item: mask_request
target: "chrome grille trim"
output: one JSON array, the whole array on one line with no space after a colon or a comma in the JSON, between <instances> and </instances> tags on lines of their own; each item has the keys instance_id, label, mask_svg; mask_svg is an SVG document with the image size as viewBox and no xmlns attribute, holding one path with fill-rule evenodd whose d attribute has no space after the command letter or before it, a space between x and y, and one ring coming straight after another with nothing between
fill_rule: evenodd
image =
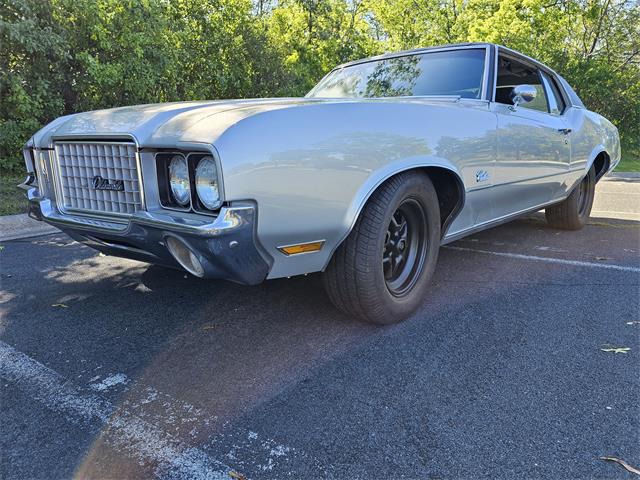
<instances>
[{"instance_id":1,"label":"chrome grille trim","mask_svg":"<svg viewBox=\"0 0 640 480\"><path fill-rule=\"evenodd\" d=\"M56 176L58 206L60 210L122 216L129 216L143 209L143 196L141 175L137 145L133 142L105 141L96 140L88 141L71 141L62 140L54 142L54 168ZM120 179L124 184L124 191L108 190L98 190L93 187L93 179L97 175L112 182Z\"/></svg>"}]
</instances>

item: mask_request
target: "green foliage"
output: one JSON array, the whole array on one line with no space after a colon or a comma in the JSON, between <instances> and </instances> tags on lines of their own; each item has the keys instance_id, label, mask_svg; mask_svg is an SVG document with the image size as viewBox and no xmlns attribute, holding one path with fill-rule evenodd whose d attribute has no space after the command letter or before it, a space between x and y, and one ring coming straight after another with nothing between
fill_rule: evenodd
<instances>
[{"instance_id":1,"label":"green foliage","mask_svg":"<svg viewBox=\"0 0 640 480\"><path fill-rule=\"evenodd\" d=\"M0 173L0 216L22 213L26 213L28 206L28 202L24 191L16 187L25 180L25 174L12 174Z\"/></svg>"},{"instance_id":2,"label":"green foliage","mask_svg":"<svg viewBox=\"0 0 640 480\"><path fill-rule=\"evenodd\" d=\"M0 171L15 171L21 168L20 148L31 134L55 117L72 112L133 104L198 99L303 95L336 64L385 51L463 41L489 41L504 44L541 60L562 73L576 89L587 106L611 119L618 126L626 149L637 152L640 147L640 5L628 0L390 0L0 0Z\"/></svg>"},{"instance_id":3,"label":"green foliage","mask_svg":"<svg viewBox=\"0 0 640 480\"><path fill-rule=\"evenodd\" d=\"M63 82L62 76L56 68L65 59L67 50L61 30L57 28L52 20L52 7L48 2L40 0L23 0L18 2L4 1L0 6L0 169L9 170L15 165L21 165L20 150L27 138L45 122L62 114L65 108L60 93Z\"/></svg>"}]
</instances>

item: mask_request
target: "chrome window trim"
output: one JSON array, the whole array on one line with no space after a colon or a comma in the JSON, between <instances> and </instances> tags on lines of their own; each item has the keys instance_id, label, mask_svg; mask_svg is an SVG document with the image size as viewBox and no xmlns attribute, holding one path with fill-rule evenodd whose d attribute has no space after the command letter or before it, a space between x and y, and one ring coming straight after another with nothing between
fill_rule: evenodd
<instances>
[{"instance_id":1,"label":"chrome window trim","mask_svg":"<svg viewBox=\"0 0 640 480\"><path fill-rule=\"evenodd\" d=\"M496 47L495 49L493 66L494 70L492 90L490 101L490 102L495 103L495 99L497 86L498 74L498 66L499 52L500 48Z\"/></svg>"},{"instance_id":2,"label":"chrome window trim","mask_svg":"<svg viewBox=\"0 0 640 480\"><path fill-rule=\"evenodd\" d=\"M483 83L481 93L480 99L486 100L490 97L488 92L490 87L489 84L489 69L491 65L490 46L485 46L485 55L483 76L482 83Z\"/></svg>"},{"instance_id":3,"label":"chrome window trim","mask_svg":"<svg viewBox=\"0 0 640 480\"><path fill-rule=\"evenodd\" d=\"M550 83L555 81L548 72L540 70L539 73L547 98L549 113L557 117L560 117L566 109L566 103L562 110L560 110L553 87L552 83ZM551 103L552 99L556 106L556 111L554 112L551 107Z\"/></svg>"},{"instance_id":4,"label":"chrome window trim","mask_svg":"<svg viewBox=\"0 0 640 480\"><path fill-rule=\"evenodd\" d=\"M564 103L564 107L559 116L563 116L567 112L569 108L573 107L578 108L583 108L578 105L573 104L570 97L565 88L563 84L560 80L560 76L552 70L548 70L550 71L545 72L555 84L556 87L560 93L562 97Z\"/></svg>"},{"instance_id":5,"label":"chrome window trim","mask_svg":"<svg viewBox=\"0 0 640 480\"><path fill-rule=\"evenodd\" d=\"M140 204L140 211L146 211L146 204L144 192L144 184L142 174L142 168L139 151L140 149L137 139L132 134L113 134L108 136L98 135L78 135L70 136L52 137L50 146L51 150L51 163L53 178L53 183L56 207L62 213L81 215L94 218L117 219L129 219L136 213L105 212L105 211L89 209L65 208L64 203L64 192L61 181L61 175L60 164L56 149L56 143L69 143L78 144L97 143L115 145L134 145L134 154L137 171L137 178L139 186ZM125 138L129 138L132 141L121 141Z\"/></svg>"}]
</instances>

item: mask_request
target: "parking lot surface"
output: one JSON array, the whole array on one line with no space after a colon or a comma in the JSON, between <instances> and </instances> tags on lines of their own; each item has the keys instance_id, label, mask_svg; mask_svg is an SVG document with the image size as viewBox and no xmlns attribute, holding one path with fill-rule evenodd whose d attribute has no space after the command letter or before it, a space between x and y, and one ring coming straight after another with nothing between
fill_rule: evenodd
<instances>
[{"instance_id":1,"label":"parking lot surface","mask_svg":"<svg viewBox=\"0 0 640 480\"><path fill-rule=\"evenodd\" d=\"M444 478L638 478L617 464L599 459L608 455L640 467L640 222L640 182L611 179L601 183L591 223L579 233L549 229L539 213L443 247L431 290L419 312L401 324L384 328L365 325L342 315L330 305L317 275L268 282L256 287L202 281L178 271L100 255L61 234L4 242L0 254L0 478L237 478L437 479Z\"/></svg>"}]
</instances>

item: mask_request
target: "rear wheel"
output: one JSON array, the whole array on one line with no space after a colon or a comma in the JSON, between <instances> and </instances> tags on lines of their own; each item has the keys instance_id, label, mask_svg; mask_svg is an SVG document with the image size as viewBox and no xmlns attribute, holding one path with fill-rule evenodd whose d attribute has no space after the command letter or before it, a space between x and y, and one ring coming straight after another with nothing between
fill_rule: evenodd
<instances>
[{"instance_id":1,"label":"rear wheel","mask_svg":"<svg viewBox=\"0 0 640 480\"><path fill-rule=\"evenodd\" d=\"M570 230L579 230L585 225L589 218L594 199L596 178L594 165L582 181L564 201L546 208L545 215L548 223L555 228Z\"/></svg>"},{"instance_id":2,"label":"rear wheel","mask_svg":"<svg viewBox=\"0 0 640 480\"><path fill-rule=\"evenodd\" d=\"M335 253L324 275L325 287L332 302L345 313L377 324L389 324L397 322L411 314L422 303L436 264L440 242L440 218L437 194L428 176L417 172L406 172L393 177L376 190L365 206L351 233Z\"/></svg>"}]
</instances>

